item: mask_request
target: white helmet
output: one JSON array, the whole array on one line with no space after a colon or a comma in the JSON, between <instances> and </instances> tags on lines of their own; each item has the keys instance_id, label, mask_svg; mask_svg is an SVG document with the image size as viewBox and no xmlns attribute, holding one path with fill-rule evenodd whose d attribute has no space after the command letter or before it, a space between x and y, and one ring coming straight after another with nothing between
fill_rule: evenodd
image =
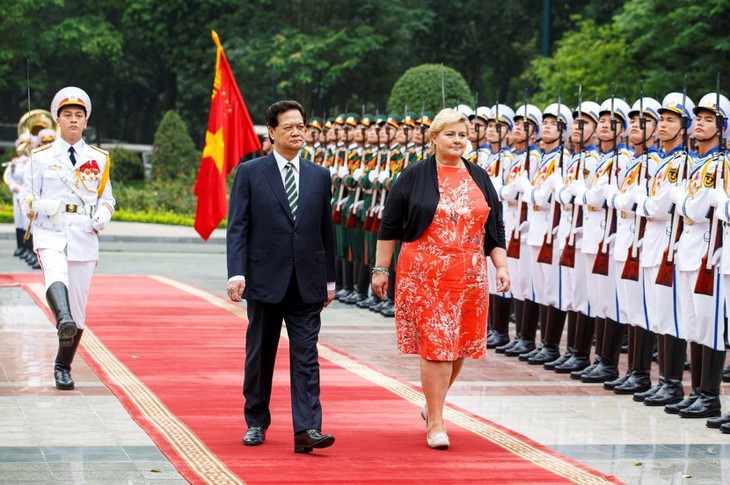
<instances>
[{"instance_id":1,"label":"white helmet","mask_svg":"<svg viewBox=\"0 0 730 485\"><path fill-rule=\"evenodd\" d=\"M474 110L470 107L464 104L460 104L454 108L457 111L461 113L468 118L471 118L474 114Z\"/></svg>"},{"instance_id":2,"label":"white helmet","mask_svg":"<svg viewBox=\"0 0 730 485\"><path fill-rule=\"evenodd\" d=\"M643 115L651 117L658 121L659 115L659 111L662 107L660 103L653 98L649 97L645 97L636 101L631 108L628 114L630 119L634 115L639 113L643 108Z\"/></svg>"},{"instance_id":3,"label":"white helmet","mask_svg":"<svg viewBox=\"0 0 730 485\"><path fill-rule=\"evenodd\" d=\"M495 119L498 117L498 121L508 125L509 132L513 129L514 125L514 111L508 106L504 104L494 105L491 109L491 115L490 119Z\"/></svg>"},{"instance_id":4,"label":"white helmet","mask_svg":"<svg viewBox=\"0 0 730 485\"><path fill-rule=\"evenodd\" d=\"M577 118L579 113L589 116L597 124L600 117L600 106L598 103L591 101L583 101L573 112L573 117Z\"/></svg>"},{"instance_id":5,"label":"white helmet","mask_svg":"<svg viewBox=\"0 0 730 485\"><path fill-rule=\"evenodd\" d=\"M676 114L680 116L686 116L688 124L688 134L692 134L694 126L694 110L695 104L689 97L679 92L673 92L666 95L663 100L661 108L658 111L660 115L664 111L668 111ZM682 104L684 100L686 107Z\"/></svg>"},{"instance_id":6,"label":"white helmet","mask_svg":"<svg viewBox=\"0 0 730 485\"><path fill-rule=\"evenodd\" d=\"M518 108L517 109L513 117L513 120L517 120L518 118L522 118L534 123L535 127L534 131L536 138L540 138L540 132L542 115L542 111L536 106L531 104L526 104L528 105L523 105Z\"/></svg>"},{"instance_id":7,"label":"white helmet","mask_svg":"<svg viewBox=\"0 0 730 485\"><path fill-rule=\"evenodd\" d=\"M491 111L489 107L483 106L479 106L476 110L469 118L470 120L476 117L480 118L481 119L486 122L488 122L491 117Z\"/></svg>"},{"instance_id":8,"label":"white helmet","mask_svg":"<svg viewBox=\"0 0 730 485\"><path fill-rule=\"evenodd\" d=\"M702 97L693 111L695 115L702 109L707 110L718 116L723 117L723 136L727 134L728 128L728 116L730 116L730 101L723 95L719 95L719 110L718 107L718 93L709 93Z\"/></svg>"},{"instance_id":9,"label":"white helmet","mask_svg":"<svg viewBox=\"0 0 730 485\"><path fill-rule=\"evenodd\" d=\"M629 105L623 100L619 98L609 98L600 105L599 117L605 113L611 113L613 105L613 114L617 117L621 118L623 129L626 130L629 119L628 112L629 114L630 109Z\"/></svg>"},{"instance_id":10,"label":"white helmet","mask_svg":"<svg viewBox=\"0 0 730 485\"><path fill-rule=\"evenodd\" d=\"M573 121L573 117L570 108L563 104L554 103L549 105L543 110L542 119L544 120L546 116L551 116L557 118L559 122L563 122L563 141L567 141L570 136Z\"/></svg>"},{"instance_id":11,"label":"white helmet","mask_svg":"<svg viewBox=\"0 0 730 485\"><path fill-rule=\"evenodd\" d=\"M81 106L85 111L87 121L90 116L92 107L90 98L86 92L80 88L71 86L69 87L65 87L58 91L54 97L51 104L51 113L54 118L58 118L58 112L62 107L72 105Z\"/></svg>"}]
</instances>

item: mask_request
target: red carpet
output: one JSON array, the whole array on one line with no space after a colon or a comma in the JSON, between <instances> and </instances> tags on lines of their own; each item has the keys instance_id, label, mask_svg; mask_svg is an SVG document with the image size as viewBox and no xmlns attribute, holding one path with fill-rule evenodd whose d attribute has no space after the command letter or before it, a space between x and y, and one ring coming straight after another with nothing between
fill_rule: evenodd
<instances>
[{"instance_id":1,"label":"red carpet","mask_svg":"<svg viewBox=\"0 0 730 485\"><path fill-rule=\"evenodd\" d=\"M243 309L213 295L167 279L147 277L94 276L87 319L90 327L81 343L83 357L184 476L192 483L367 483L371 482L430 483L619 483L615 480L559 455L518 434L451 406L446 415L452 446L447 452L430 450L425 444L425 427L418 414L419 391L324 345L320 347L324 430L337 436L335 446L306 455L294 454L289 401L287 340L282 338L277 365L272 403L273 422L262 447L244 447L240 441L244 431L242 386L245 326ZM21 283L41 281L37 275L13 275Z\"/></svg>"}]
</instances>

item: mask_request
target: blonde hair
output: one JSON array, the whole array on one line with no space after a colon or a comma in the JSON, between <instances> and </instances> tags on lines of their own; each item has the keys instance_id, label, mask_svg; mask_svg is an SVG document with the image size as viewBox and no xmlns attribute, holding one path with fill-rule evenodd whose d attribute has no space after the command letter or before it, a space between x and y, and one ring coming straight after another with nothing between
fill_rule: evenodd
<instances>
[{"instance_id":1,"label":"blonde hair","mask_svg":"<svg viewBox=\"0 0 730 485\"><path fill-rule=\"evenodd\" d=\"M444 108L435 117L429 129L429 138L430 146L428 151L431 156L435 153L435 146L432 140L447 126L456 123L463 122L466 128L467 134L468 136L470 128L470 123L467 117L455 109L449 108Z\"/></svg>"}]
</instances>

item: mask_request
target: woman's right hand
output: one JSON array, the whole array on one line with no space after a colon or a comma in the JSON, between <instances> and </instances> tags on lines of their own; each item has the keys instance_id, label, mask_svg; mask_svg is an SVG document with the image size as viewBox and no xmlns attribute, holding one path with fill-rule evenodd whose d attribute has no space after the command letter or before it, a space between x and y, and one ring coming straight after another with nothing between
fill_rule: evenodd
<instances>
[{"instance_id":1,"label":"woman's right hand","mask_svg":"<svg viewBox=\"0 0 730 485\"><path fill-rule=\"evenodd\" d=\"M374 272L371 277L371 286L376 296L381 300L385 300L387 295L388 287L388 274L381 272Z\"/></svg>"}]
</instances>

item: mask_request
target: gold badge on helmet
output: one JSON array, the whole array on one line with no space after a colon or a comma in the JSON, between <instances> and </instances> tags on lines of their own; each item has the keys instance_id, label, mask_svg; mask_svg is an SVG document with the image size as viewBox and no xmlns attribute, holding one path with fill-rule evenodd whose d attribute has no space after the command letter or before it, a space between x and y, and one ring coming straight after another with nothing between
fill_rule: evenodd
<instances>
[{"instance_id":1,"label":"gold badge on helmet","mask_svg":"<svg viewBox=\"0 0 730 485\"><path fill-rule=\"evenodd\" d=\"M670 169L669 170L667 174L667 178L670 183L676 183L678 179L678 167L674 167Z\"/></svg>"}]
</instances>

